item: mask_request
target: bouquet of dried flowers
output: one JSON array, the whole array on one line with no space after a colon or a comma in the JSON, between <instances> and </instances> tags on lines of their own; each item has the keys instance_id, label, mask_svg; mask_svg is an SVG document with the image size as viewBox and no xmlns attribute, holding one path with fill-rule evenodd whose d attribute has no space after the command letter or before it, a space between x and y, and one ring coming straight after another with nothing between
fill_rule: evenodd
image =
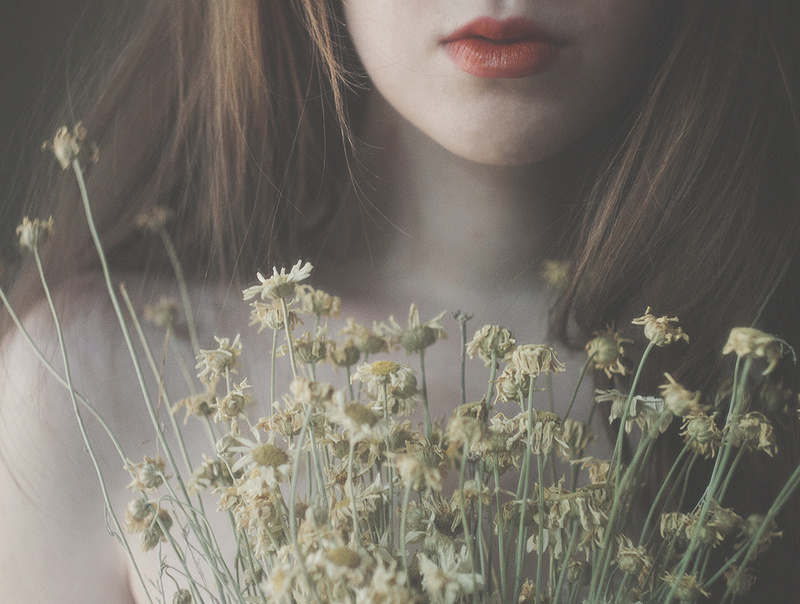
<instances>
[{"instance_id":1,"label":"bouquet of dried flowers","mask_svg":"<svg viewBox=\"0 0 800 604\"><path fill-rule=\"evenodd\" d=\"M755 582L750 563L782 534L774 519L800 481L800 467L793 473L766 514L743 517L723 505L734 471L744 455L776 455L774 431L764 414L751 410L745 385L756 358L766 359L765 373L772 371L788 347L778 338L750 328L734 328L722 353L737 355L733 383L714 409L701 406L699 393L686 390L667 372L659 396L642 396L636 391L651 349L689 340L674 317L656 317L648 311L632 323L642 327L648 344L635 369L629 391L596 391L596 402L610 405L610 422L617 427L615 447L608 460L590 456L596 438L589 428L596 404L584 419L571 417L579 386L590 369L613 375L631 371L622 360L627 341L611 328L597 333L586 347L587 355L563 418L554 413L541 388L565 369L550 346L518 343L509 329L484 324L468 342L468 315L454 315L461 332L461 358L480 357L486 369L486 391L472 403L463 390L461 403L447 420L434 421L429 412L424 352L445 337L440 315L424 324L413 304L405 327L392 319L365 327L348 318L337 339L328 338L327 320L340 314L341 300L306 284L313 268L309 262L278 270L244 290L254 328L272 335L268 405L259 408L247 379L233 381L243 351L240 338L216 337L216 347L202 350L191 330L200 392L180 399L167 415L177 446L169 441L142 376L148 367L159 376L136 313L126 293L114 288L95 229L81 167L97 153L85 145L85 132L78 126L71 132L64 127L49 145L64 168L73 168L121 329L142 382L143 403L149 407L161 454L133 464L118 445L122 467L131 474L133 497L120 520L105 497L112 524L135 565L127 535L136 534L143 550L171 549L184 582L173 594L151 593L164 583L138 577L152 600L188 602L429 602L451 604L459 602L701 602L713 587L725 601L747 592ZM72 387L68 358L38 253L54 224L26 218L19 228L20 243L34 255L56 323L65 364L62 372L48 365L70 393L81 429L85 410L104 421ZM658 438L672 422L680 422L684 444L668 473L637 518L628 511L640 499L643 478ZM146 318L169 331L181 307L188 327L193 325L188 293L165 227L167 212L157 209L142 218L142 226L162 236L180 284L181 304L167 301L146 310ZM207 428L210 452L200 460L188 458L175 413L180 409ZM686 485L695 461L712 458L714 467L700 502L685 512ZM227 514L236 545L232 557L224 554L205 514ZM345 380L337 385L317 380L317 368L325 362L343 369ZM188 561L187 548L201 553L206 568L197 570ZM407 417L421 404L425 423L416 429ZM289 366L291 381L281 385L278 359ZM416 358L416 370L393 354L400 350ZM298 334L303 317L313 319L314 330ZM633 451L626 464L622 452L627 440ZM132 344L135 336L146 355L141 359ZM220 511L207 509L212 497ZM17 320L3 292L2 301Z\"/></svg>"}]
</instances>

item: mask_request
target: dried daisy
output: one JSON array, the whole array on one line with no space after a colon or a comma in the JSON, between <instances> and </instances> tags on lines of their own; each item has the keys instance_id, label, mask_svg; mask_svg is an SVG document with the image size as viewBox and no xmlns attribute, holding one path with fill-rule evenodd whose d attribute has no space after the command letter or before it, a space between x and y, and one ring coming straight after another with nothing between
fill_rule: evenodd
<instances>
[{"instance_id":1,"label":"dried daisy","mask_svg":"<svg viewBox=\"0 0 800 604\"><path fill-rule=\"evenodd\" d=\"M510 364L517 373L524 376L536 377L542 373L556 373L565 371L565 365L558 360L555 352L551 347L543 345L521 345L513 350Z\"/></svg>"},{"instance_id":2,"label":"dried daisy","mask_svg":"<svg viewBox=\"0 0 800 604\"><path fill-rule=\"evenodd\" d=\"M287 298L294 295L297 284L309 277L313 267L308 261L304 264L299 260L290 270L287 275L285 268L281 268L280 273L274 266L272 276L266 279L260 272L256 274L260 284L243 290L243 299L246 301L258 296L263 300L268 299L278 300Z\"/></svg>"},{"instance_id":3,"label":"dried daisy","mask_svg":"<svg viewBox=\"0 0 800 604\"><path fill-rule=\"evenodd\" d=\"M750 540L754 538L766 520L765 516L761 514L750 514L744 521L740 530L739 535L740 541L734 546L738 549L747 544ZM777 530L777 524L773 519L767 529L761 536L753 549L753 554L758 555L768 549L774 537L783 537L783 532Z\"/></svg>"},{"instance_id":4,"label":"dried daisy","mask_svg":"<svg viewBox=\"0 0 800 604\"><path fill-rule=\"evenodd\" d=\"M495 325L484 325L474 334L473 338L466 346L466 353L473 359L477 354L484 362L488 366L491 364L493 356L496 359L504 359L508 354L512 352L516 345L516 341L512 333L506 328Z\"/></svg>"},{"instance_id":5,"label":"dried daisy","mask_svg":"<svg viewBox=\"0 0 800 604\"><path fill-rule=\"evenodd\" d=\"M331 363L337 367L352 367L361 359L361 352L355 344L353 339L349 338L342 346L334 341L330 341L328 347L329 351L328 358Z\"/></svg>"},{"instance_id":6,"label":"dried daisy","mask_svg":"<svg viewBox=\"0 0 800 604\"><path fill-rule=\"evenodd\" d=\"M169 208L159 205L154 205L138 214L135 219L136 225L139 229L149 233L159 233L163 231L170 220L174 219L174 212Z\"/></svg>"},{"instance_id":7,"label":"dried daisy","mask_svg":"<svg viewBox=\"0 0 800 604\"><path fill-rule=\"evenodd\" d=\"M255 299L250 305L252 308L250 315L250 325L257 325L259 334L265 328L275 331L279 331L285 329L283 306L280 302L274 300L269 303L265 303ZM291 331L295 329L298 325L303 323L296 312L287 307L288 313L287 313L289 329Z\"/></svg>"},{"instance_id":8,"label":"dried daisy","mask_svg":"<svg viewBox=\"0 0 800 604\"><path fill-rule=\"evenodd\" d=\"M746 595L751 591L756 582L757 578L753 571L748 568L742 568L738 565L732 565L725 571L724 576L728 587L736 598Z\"/></svg>"},{"instance_id":9,"label":"dried daisy","mask_svg":"<svg viewBox=\"0 0 800 604\"><path fill-rule=\"evenodd\" d=\"M37 218L31 221L27 216L22 218L22 223L16 229L16 233L19 238L19 243L22 248L32 250L36 249L47 240L53 233L54 225L52 215L46 220L41 220Z\"/></svg>"},{"instance_id":10,"label":"dried daisy","mask_svg":"<svg viewBox=\"0 0 800 604\"><path fill-rule=\"evenodd\" d=\"M572 266L571 262L567 260L551 260L542 261L541 277L549 287L557 291L561 291L565 289L569 283Z\"/></svg>"},{"instance_id":11,"label":"dried daisy","mask_svg":"<svg viewBox=\"0 0 800 604\"><path fill-rule=\"evenodd\" d=\"M399 343L408 354L422 351L432 345L439 340L447 337L441 324L439 323L446 313L444 311L426 323L421 323L419 313L416 304L412 303L409 310L408 325L404 330L391 316L389 320L389 335Z\"/></svg>"},{"instance_id":12,"label":"dried daisy","mask_svg":"<svg viewBox=\"0 0 800 604\"><path fill-rule=\"evenodd\" d=\"M745 447L750 451L762 450L772 457L777 453L777 445L773 427L765 416L758 412L750 412L736 419L726 427L729 431L734 446Z\"/></svg>"},{"instance_id":13,"label":"dried daisy","mask_svg":"<svg viewBox=\"0 0 800 604\"><path fill-rule=\"evenodd\" d=\"M389 428L380 415L366 406L356 402L346 403L342 397L326 410L326 415L330 422L341 426L347 431L352 442L357 442L367 439L383 439L388 433Z\"/></svg>"},{"instance_id":14,"label":"dried daisy","mask_svg":"<svg viewBox=\"0 0 800 604\"><path fill-rule=\"evenodd\" d=\"M659 432L663 433L669 425L672 418L671 414L665 413L665 404L662 398L636 395L631 399L624 430L629 434L635 422L642 431L647 431L656 426ZM623 393L616 389L610 390L595 390L595 399L597 403L611 402L611 409L609 415L609 422L623 418L625 406L628 402L628 395Z\"/></svg>"},{"instance_id":15,"label":"dried daisy","mask_svg":"<svg viewBox=\"0 0 800 604\"><path fill-rule=\"evenodd\" d=\"M163 297L157 304L144 306L144 316L145 320L162 329L167 329L172 325L178 313L178 303L172 298Z\"/></svg>"},{"instance_id":16,"label":"dried daisy","mask_svg":"<svg viewBox=\"0 0 800 604\"><path fill-rule=\"evenodd\" d=\"M251 477L256 470L270 488L275 488L288 477L290 470L290 458L288 453L276 445L268 443L254 442L239 436L238 443L229 450L233 453L243 454L230 469L234 474L240 470L247 470Z\"/></svg>"},{"instance_id":17,"label":"dried daisy","mask_svg":"<svg viewBox=\"0 0 800 604\"><path fill-rule=\"evenodd\" d=\"M131 473L134 479L128 486L128 488L134 488L143 491L150 491L155 490L163 483L165 475L165 461L159 456L152 458L145 456L143 462L138 464L134 464L128 460L125 468Z\"/></svg>"},{"instance_id":18,"label":"dried daisy","mask_svg":"<svg viewBox=\"0 0 800 604\"><path fill-rule=\"evenodd\" d=\"M384 387L389 391L398 396L410 396L416 392L416 378L409 365L388 360L380 360L369 364L363 364L358 367L356 373L351 376L351 382L360 381L366 385L368 391L374 395L381 395Z\"/></svg>"},{"instance_id":19,"label":"dried daisy","mask_svg":"<svg viewBox=\"0 0 800 604\"><path fill-rule=\"evenodd\" d=\"M219 346L215 349L209 350L201 350L197 358L198 362L196 367L199 371L198 378L209 387L215 385L220 378L225 376L226 371L235 372L238 365L238 359L242 350L239 333L232 341L226 337L213 336Z\"/></svg>"},{"instance_id":20,"label":"dried daisy","mask_svg":"<svg viewBox=\"0 0 800 604\"><path fill-rule=\"evenodd\" d=\"M237 385L233 385L230 391L223 397L217 397L211 407L215 410L214 421L218 422L234 420L243 412L246 406L252 404L252 398L246 392L250 387L246 378Z\"/></svg>"},{"instance_id":21,"label":"dried daisy","mask_svg":"<svg viewBox=\"0 0 800 604\"><path fill-rule=\"evenodd\" d=\"M682 602L695 602L702 598L708 597L710 593L702 589L702 585L695 575L684 574L677 582L677 586L675 589L675 596ZM669 573L664 573L661 577L662 580L672 587L676 585L676 577Z\"/></svg>"},{"instance_id":22,"label":"dried daisy","mask_svg":"<svg viewBox=\"0 0 800 604\"><path fill-rule=\"evenodd\" d=\"M702 412L699 405L701 394L699 391L693 393L679 385L669 373L664 373L669 383L659 386L660 393L663 398L666 408L675 415L682 417Z\"/></svg>"},{"instance_id":23,"label":"dried daisy","mask_svg":"<svg viewBox=\"0 0 800 604\"><path fill-rule=\"evenodd\" d=\"M172 414L176 413L181 408L185 409L184 425L190 416L194 415L198 417L209 417L215 413L216 396L209 392L204 392L199 394L190 396L179 401L172 407Z\"/></svg>"},{"instance_id":24,"label":"dried daisy","mask_svg":"<svg viewBox=\"0 0 800 604\"><path fill-rule=\"evenodd\" d=\"M635 547L630 539L623 535L617 535L617 541L618 545L616 559L616 563L619 569L628 574L644 577L652 567L653 562L652 557L648 555L645 546Z\"/></svg>"},{"instance_id":25,"label":"dried daisy","mask_svg":"<svg viewBox=\"0 0 800 604\"><path fill-rule=\"evenodd\" d=\"M41 149L52 151L63 171L68 169L74 159L81 159L88 162L97 162L99 154L97 146L93 143L86 144L87 131L80 121L73 128L72 132L65 126L61 126L57 131L52 140L45 141Z\"/></svg>"},{"instance_id":26,"label":"dried daisy","mask_svg":"<svg viewBox=\"0 0 800 604\"><path fill-rule=\"evenodd\" d=\"M721 443L722 433L715 423L714 418L716 414L709 416L703 413L700 413L684 418L682 429L680 433L689 449L707 458L714 457Z\"/></svg>"},{"instance_id":27,"label":"dried daisy","mask_svg":"<svg viewBox=\"0 0 800 604\"><path fill-rule=\"evenodd\" d=\"M431 604L453 604L472 594L477 587L483 586L483 577L473 572L467 553L467 549L465 545L457 555L453 547L444 547L438 553L438 564L423 553L418 553L419 569L422 576L422 586Z\"/></svg>"},{"instance_id":28,"label":"dried daisy","mask_svg":"<svg viewBox=\"0 0 800 604\"><path fill-rule=\"evenodd\" d=\"M193 601L192 596L190 591L186 589L181 589L176 591L172 599L172 604L192 604Z\"/></svg>"},{"instance_id":29,"label":"dried daisy","mask_svg":"<svg viewBox=\"0 0 800 604\"><path fill-rule=\"evenodd\" d=\"M613 374L625 375L626 369L622 363L621 358L624 352L623 348L623 344L633 342L629 339L622 338L618 332L609 327L605 329L594 333L594 338L587 343L586 348L587 355L591 357L591 361L595 370L603 370L607 377L611 378Z\"/></svg>"},{"instance_id":30,"label":"dried daisy","mask_svg":"<svg viewBox=\"0 0 800 604\"><path fill-rule=\"evenodd\" d=\"M644 325L644 334L647 339L657 346L664 347L676 341L683 340L689 343L689 336L683 332L681 327L670 325L678 321L677 317L670 318L666 316L656 317L650 313L650 308L649 306L643 316L632 320L632 325Z\"/></svg>"},{"instance_id":31,"label":"dried daisy","mask_svg":"<svg viewBox=\"0 0 800 604\"><path fill-rule=\"evenodd\" d=\"M166 541L166 537L165 532L169 531L172 525L172 519L168 512L160 507L157 512L153 514L149 526L140 533L140 543L142 551L146 552L151 550L158 546L161 542Z\"/></svg>"},{"instance_id":32,"label":"dried daisy","mask_svg":"<svg viewBox=\"0 0 800 604\"><path fill-rule=\"evenodd\" d=\"M300 307L300 312L311 315L330 317L335 318L339 316L341 308L341 300L338 296L333 296L321 290L313 288L309 285L299 285L296 291L296 300Z\"/></svg>"},{"instance_id":33,"label":"dried daisy","mask_svg":"<svg viewBox=\"0 0 800 604\"><path fill-rule=\"evenodd\" d=\"M353 345L363 354L370 355L388 351L389 347L389 343L387 338L389 331L388 327L381 323L373 322L372 329L359 324L352 318L347 318L345 327L340 330L339 334L352 337Z\"/></svg>"},{"instance_id":34,"label":"dried daisy","mask_svg":"<svg viewBox=\"0 0 800 604\"><path fill-rule=\"evenodd\" d=\"M431 489L435 491L441 491L442 487L442 476L440 470L440 460L435 458L435 456L415 455L409 455L405 454L396 456L394 464L398 471L400 478L404 485L418 491L425 489Z\"/></svg>"},{"instance_id":35,"label":"dried daisy","mask_svg":"<svg viewBox=\"0 0 800 604\"><path fill-rule=\"evenodd\" d=\"M567 443L572 459L579 458L584 456L588 447L598 439L587 424L570 418L563 421L563 440Z\"/></svg>"},{"instance_id":36,"label":"dried daisy","mask_svg":"<svg viewBox=\"0 0 800 604\"><path fill-rule=\"evenodd\" d=\"M779 338L752 328L737 327L732 329L722 353L727 354L733 352L740 358L752 355L752 356L766 359L768 365L761 375L767 375L775 369L784 352L784 343Z\"/></svg>"}]
</instances>

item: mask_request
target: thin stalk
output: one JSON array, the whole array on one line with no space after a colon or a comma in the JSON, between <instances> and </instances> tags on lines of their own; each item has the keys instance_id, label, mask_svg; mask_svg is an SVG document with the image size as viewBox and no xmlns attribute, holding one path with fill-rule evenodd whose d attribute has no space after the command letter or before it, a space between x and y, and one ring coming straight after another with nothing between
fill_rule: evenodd
<instances>
[{"instance_id":1,"label":"thin stalk","mask_svg":"<svg viewBox=\"0 0 800 604\"><path fill-rule=\"evenodd\" d=\"M288 314L289 313L287 304L284 298L280 298L284 322L284 328L286 336L289 353L290 361L294 379L297 379L297 367L295 359L293 340L291 331L289 327Z\"/></svg>"},{"instance_id":2,"label":"thin stalk","mask_svg":"<svg viewBox=\"0 0 800 604\"><path fill-rule=\"evenodd\" d=\"M405 487L403 497L400 530L401 554L401 558L404 570L407 574L408 568L407 564L406 529L407 516L411 486L410 481Z\"/></svg>"},{"instance_id":3,"label":"thin stalk","mask_svg":"<svg viewBox=\"0 0 800 604\"><path fill-rule=\"evenodd\" d=\"M535 376L529 376L529 390L527 399L526 412L528 414L527 433L528 440L523 459L523 469L520 478L522 482L522 491L520 496L518 484L518 499L521 503L520 522L518 529L518 538L516 546L514 592L513 603L518 601L522 585L526 535L525 524L525 518L527 511L527 501L529 486L533 422L533 412L532 400L535 387ZM539 504L541 505L542 493L539 493Z\"/></svg>"},{"instance_id":4,"label":"thin stalk","mask_svg":"<svg viewBox=\"0 0 800 604\"><path fill-rule=\"evenodd\" d=\"M498 531L498 551L500 570L501 592L500 591L501 599L507 594L507 573L505 561L504 531L502 509L500 496L501 488L500 490L499 471L498 467L499 461L499 453L494 453L494 483L496 491Z\"/></svg>"},{"instance_id":5,"label":"thin stalk","mask_svg":"<svg viewBox=\"0 0 800 604\"><path fill-rule=\"evenodd\" d=\"M488 410L493 392L498 366L497 351L492 349L490 359L490 375L487 384L487 390L485 400L486 412L486 421L488 421Z\"/></svg>"},{"instance_id":6,"label":"thin stalk","mask_svg":"<svg viewBox=\"0 0 800 604\"><path fill-rule=\"evenodd\" d=\"M472 580L472 599L474 604L477 604L477 582L474 564L474 554L472 544L472 538L470 534L469 525L466 514L465 500L464 495L464 481L469 449L467 444L463 442L462 447L463 448L461 466L459 476L459 490L460 494L459 501L459 505L466 544L468 549Z\"/></svg>"},{"instance_id":7,"label":"thin stalk","mask_svg":"<svg viewBox=\"0 0 800 604\"><path fill-rule=\"evenodd\" d=\"M273 329L272 348L271 348L270 371L270 413L274 413L274 407L276 399L276 360L278 337L277 339L278 331Z\"/></svg>"},{"instance_id":8,"label":"thin stalk","mask_svg":"<svg viewBox=\"0 0 800 604\"><path fill-rule=\"evenodd\" d=\"M347 485L352 517L353 533L353 537L356 547L359 547L360 543L360 536L358 522L358 517L355 496L355 491L353 479L354 454L355 450L355 442L351 435L349 448Z\"/></svg>"},{"instance_id":9,"label":"thin stalk","mask_svg":"<svg viewBox=\"0 0 800 604\"><path fill-rule=\"evenodd\" d=\"M543 499L544 487L544 460L540 453L537 457L539 488L539 500L538 539L538 549L535 592L535 600L536 604L541 604L543 595L541 592L543 555L544 551L544 503Z\"/></svg>"},{"instance_id":10,"label":"thin stalk","mask_svg":"<svg viewBox=\"0 0 800 604\"><path fill-rule=\"evenodd\" d=\"M587 359L583 365L579 374L578 381L573 390L568 407L563 419L566 420L569 416L576 400L579 389L587 371L596 353L592 353Z\"/></svg>"},{"instance_id":11,"label":"thin stalk","mask_svg":"<svg viewBox=\"0 0 800 604\"><path fill-rule=\"evenodd\" d=\"M563 563L559 573L559 576L555 592L553 598L553 602L557 604L560 600L560 596L567 573L569 563L577 543L579 523L574 521L567 551L563 559Z\"/></svg>"},{"instance_id":12,"label":"thin stalk","mask_svg":"<svg viewBox=\"0 0 800 604\"><path fill-rule=\"evenodd\" d=\"M197 337L196 326L185 278L183 270L177 253L166 229L162 227L158 230L160 235L175 275L186 321L192 349L195 355L200 354L199 342Z\"/></svg>"},{"instance_id":13,"label":"thin stalk","mask_svg":"<svg viewBox=\"0 0 800 604\"><path fill-rule=\"evenodd\" d=\"M74 413L78 423L81 435L98 477L104 501L105 509L113 522L121 543L126 552L148 601L153 602L144 580L127 541L124 537L123 530L113 509L101 468L88 435L77 399L73 383L62 326L46 281L37 246L33 246L33 252L34 258L54 322L60 350L64 364L64 377L69 391Z\"/></svg>"},{"instance_id":14,"label":"thin stalk","mask_svg":"<svg viewBox=\"0 0 800 604\"><path fill-rule=\"evenodd\" d=\"M619 472L613 473L621 463L622 452L625 427L629 413L631 404L646 360L654 346L654 342L650 341L645 350L639 363L622 415L616 441L611 467L609 471L609 476L615 475L615 492L619 489L621 476Z\"/></svg>"},{"instance_id":15,"label":"thin stalk","mask_svg":"<svg viewBox=\"0 0 800 604\"><path fill-rule=\"evenodd\" d=\"M421 392L425 413L425 421L426 437L430 439L432 435L432 425L429 408L429 404L427 392L427 388L425 366L425 350L421 349L419 352L419 356L422 386Z\"/></svg>"}]
</instances>

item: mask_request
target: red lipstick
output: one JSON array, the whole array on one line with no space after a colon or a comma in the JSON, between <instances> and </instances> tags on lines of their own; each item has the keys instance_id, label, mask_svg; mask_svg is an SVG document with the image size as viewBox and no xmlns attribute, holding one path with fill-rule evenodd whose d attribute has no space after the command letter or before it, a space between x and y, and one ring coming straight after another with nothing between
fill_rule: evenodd
<instances>
[{"instance_id":1,"label":"red lipstick","mask_svg":"<svg viewBox=\"0 0 800 604\"><path fill-rule=\"evenodd\" d=\"M499 21L489 17L481 17L462 27L441 41L450 58L460 69L469 74L480 78L505 79L527 77L543 70L556 58L561 43L542 31L537 24L530 20L519 17Z\"/></svg>"}]
</instances>

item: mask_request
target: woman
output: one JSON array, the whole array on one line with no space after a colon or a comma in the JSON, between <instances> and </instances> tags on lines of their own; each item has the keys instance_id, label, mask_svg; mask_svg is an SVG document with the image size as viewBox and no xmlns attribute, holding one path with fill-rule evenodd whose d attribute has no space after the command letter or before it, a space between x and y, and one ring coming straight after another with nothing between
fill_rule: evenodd
<instances>
[{"instance_id":1,"label":"woman","mask_svg":"<svg viewBox=\"0 0 800 604\"><path fill-rule=\"evenodd\" d=\"M686 386L713 393L720 371L719 351L731 326L754 323L795 343L799 342L795 307L800 209L798 202L797 49L794 2L678 2L607 0L587 2L476 2L351 0L329 6L320 1L188 1L139 5L120 15L107 40L117 46L101 71L89 71L73 103L102 156L86 174L97 223L114 271L130 276L133 293L147 299L171 287L150 281L168 265L136 229L136 216L156 203L174 209L173 238L196 287L215 301L199 308L199 322L209 336L237 323L226 316L225 297L233 276L250 282L256 269L308 257L318 265L318 283L353 301L358 316L399 313L394 300L415 300L429 312L460 306L515 330L520 340L537 340L548 309L548 296L537 276L542 258L570 258L574 267L553 318L552 332L563 340L578 340L609 323L624 324L649 304L680 319L693 344L682 351L675 376ZM16 526L4 529L0 587L24 601L126 601L142 596L117 545L105 535L102 513L87 504L94 477L85 475L79 434L66 426L72 410L58 387L39 384L30 352L6 330L7 379L1 440L7 461L0 507ZM116 427L143 425L147 419L124 404L133 378L122 368L112 381L95 363L124 356L105 322L112 316L91 276L98 271L88 231L78 216L74 181L66 174L56 177L51 194L56 230L43 252L51 287L73 301L66 336L87 343L77 378ZM786 518L784 539L759 569L758 601L778 601L794 586L797 519ZM743 497L750 493L774 495L793 466L794 422L778 440L783 459L756 472L765 484L741 489L741 505L757 511L764 502ZM14 305L30 309L42 296L32 267L23 265L14 285ZM52 332L43 310L27 317L33 331ZM126 435L126 450L141 451L141 434ZM788 366L783 385L794 388L796 375ZM21 487L33 501L6 494Z\"/></svg>"}]
</instances>

